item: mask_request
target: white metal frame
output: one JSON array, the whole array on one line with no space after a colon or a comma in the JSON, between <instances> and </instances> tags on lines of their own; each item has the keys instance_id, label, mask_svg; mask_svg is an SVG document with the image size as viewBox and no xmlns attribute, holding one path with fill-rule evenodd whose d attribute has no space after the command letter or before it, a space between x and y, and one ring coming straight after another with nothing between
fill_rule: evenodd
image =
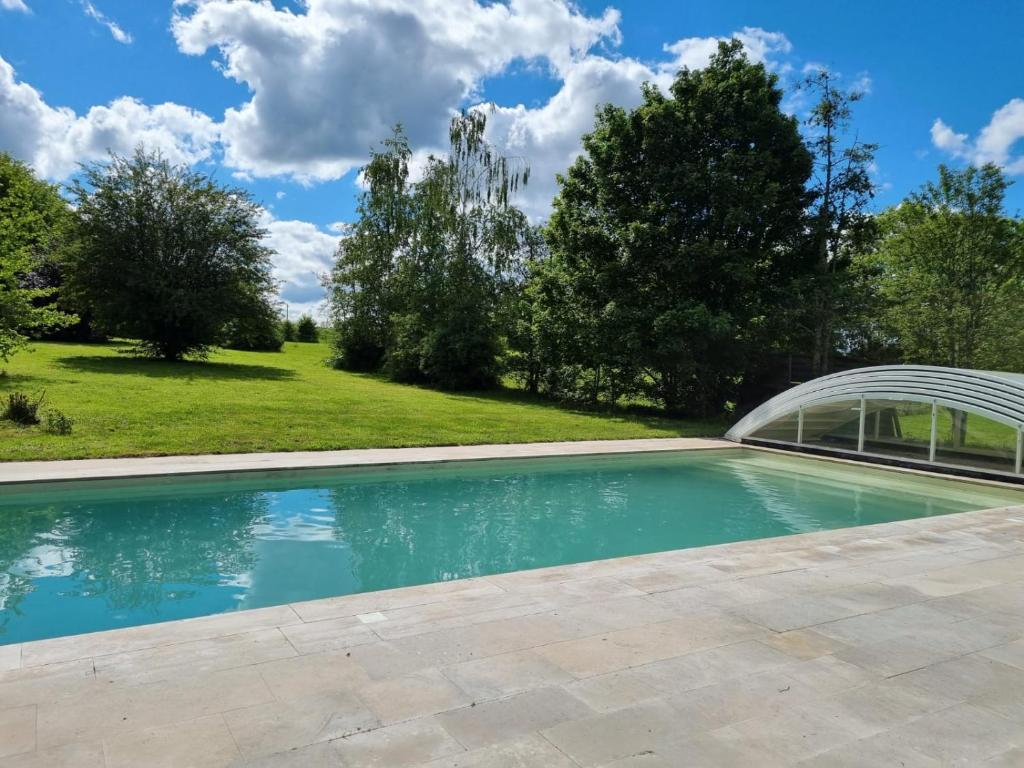
<instances>
[{"instance_id":1,"label":"white metal frame","mask_svg":"<svg viewBox=\"0 0 1024 768\"><path fill-rule=\"evenodd\" d=\"M726 435L727 439L739 442L769 423L794 412L798 414L797 444L804 444L804 410L810 406L859 399L860 409L857 452L864 453L867 400L892 400L917 402L931 405L932 419L928 461L936 464L938 407L948 407L979 415L1017 429L1015 474L1024 474L1024 374L1003 373L928 366L880 366L853 370L818 378L792 388L769 400L740 420Z\"/></svg>"}]
</instances>

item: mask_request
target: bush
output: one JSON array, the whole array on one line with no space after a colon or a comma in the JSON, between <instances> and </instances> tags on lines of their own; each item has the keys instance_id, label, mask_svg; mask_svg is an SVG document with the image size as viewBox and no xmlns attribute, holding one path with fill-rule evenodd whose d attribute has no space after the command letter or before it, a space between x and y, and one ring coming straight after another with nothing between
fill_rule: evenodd
<instances>
[{"instance_id":1,"label":"bush","mask_svg":"<svg viewBox=\"0 0 1024 768\"><path fill-rule=\"evenodd\" d=\"M41 393L34 401L26 393L12 392L8 397L7 402L2 415L4 419L11 421L20 425L27 426L35 425L40 423L39 410L45 399L45 393Z\"/></svg>"},{"instance_id":2,"label":"bush","mask_svg":"<svg viewBox=\"0 0 1024 768\"><path fill-rule=\"evenodd\" d=\"M229 323L226 330L227 339L224 346L233 349L253 351L280 351L284 341L284 335L275 310L268 302L259 301L244 316Z\"/></svg>"},{"instance_id":3,"label":"bush","mask_svg":"<svg viewBox=\"0 0 1024 768\"><path fill-rule=\"evenodd\" d=\"M297 341L308 343L316 343L319 339L319 330L313 318L308 315L302 315L298 322L296 328Z\"/></svg>"},{"instance_id":4,"label":"bush","mask_svg":"<svg viewBox=\"0 0 1024 768\"><path fill-rule=\"evenodd\" d=\"M297 333L295 324L287 319L281 322L281 331L284 341L289 342L297 341Z\"/></svg>"},{"instance_id":5,"label":"bush","mask_svg":"<svg viewBox=\"0 0 1024 768\"><path fill-rule=\"evenodd\" d=\"M70 435L73 429L74 420L62 412L54 409L47 412L45 416L46 421L45 426L45 431L52 434L59 435Z\"/></svg>"}]
</instances>

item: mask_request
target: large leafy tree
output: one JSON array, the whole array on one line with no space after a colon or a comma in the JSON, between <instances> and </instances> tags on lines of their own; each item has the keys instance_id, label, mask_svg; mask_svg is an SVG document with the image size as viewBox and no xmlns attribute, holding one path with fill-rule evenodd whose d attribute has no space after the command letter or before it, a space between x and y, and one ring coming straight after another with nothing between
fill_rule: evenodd
<instances>
[{"instance_id":1,"label":"large leafy tree","mask_svg":"<svg viewBox=\"0 0 1024 768\"><path fill-rule=\"evenodd\" d=\"M878 145L861 141L855 133L851 134L852 108L863 96L862 92L838 88L832 75L827 69L821 69L807 76L803 87L817 98L806 121L809 147L814 158L814 171L811 188L813 200L809 215L810 247L815 268L802 291L806 308L806 322L811 342L812 373L818 377L828 372L831 352L842 342L837 338L843 328L843 321L855 312L859 296L849 268L853 254L872 237L874 220L866 210L876 189L869 173Z\"/></svg>"},{"instance_id":2,"label":"large leafy tree","mask_svg":"<svg viewBox=\"0 0 1024 768\"><path fill-rule=\"evenodd\" d=\"M359 204L359 219L341 245L329 288L336 329L339 365L365 370L380 367L397 380L422 382L450 389L487 387L497 382L502 349L502 328L509 296L520 274L524 251L529 247L530 231L526 217L510 202L517 188L527 180L528 171L522 163L498 154L484 138L486 113L475 110L452 119L448 156L428 158L421 178L413 184L409 179L410 147L399 129L363 170L368 187Z\"/></svg>"},{"instance_id":3,"label":"large leafy tree","mask_svg":"<svg viewBox=\"0 0 1024 768\"><path fill-rule=\"evenodd\" d=\"M222 343L231 323L266 305L272 290L270 251L262 243L265 232L259 224L260 209L243 190L220 186L208 177L139 148L131 158L113 156L108 163L85 165L81 178L73 186L80 222L80 242L73 254L69 270L71 286L90 309L98 324L110 332L137 340L137 352L172 360L205 355L211 346Z\"/></svg>"},{"instance_id":4,"label":"large leafy tree","mask_svg":"<svg viewBox=\"0 0 1024 768\"><path fill-rule=\"evenodd\" d=\"M67 325L76 319L48 305L45 300L53 294L53 289L36 285L32 279L32 274L58 259L66 244L74 216L55 187L37 179L29 168L4 153L0 153L0 360L5 362L26 340L27 332Z\"/></svg>"},{"instance_id":5,"label":"large leafy tree","mask_svg":"<svg viewBox=\"0 0 1024 768\"><path fill-rule=\"evenodd\" d=\"M587 388L593 398L613 399L636 390L671 410L705 414L722 408L737 382L761 352L770 348L793 318L787 290L795 276L807 270L807 256L799 247L812 162L794 119L781 112L777 77L747 60L738 41L722 43L706 69L680 72L667 94L645 86L642 105L631 111L608 105L598 112L595 129L583 139L584 152L562 179L547 234L552 253L540 270L542 310L549 318L547 344L559 350L551 377L569 391Z\"/></svg>"},{"instance_id":6,"label":"large leafy tree","mask_svg":"<svg viewBox=\"0 0 1024 768\"><path fill-rule=\"evenodd\" d=\"M1008 217L1003 204L1008 183L998 166L988 165L955 170L940 165L938 181L926 183L921 190L880 217L881 237L875 249L858 263L866 281L874 285L884 332L897 341L905 362L1006 370L1024 370L1024 230L1020 221Z\"/></svg>"}]
</instances>

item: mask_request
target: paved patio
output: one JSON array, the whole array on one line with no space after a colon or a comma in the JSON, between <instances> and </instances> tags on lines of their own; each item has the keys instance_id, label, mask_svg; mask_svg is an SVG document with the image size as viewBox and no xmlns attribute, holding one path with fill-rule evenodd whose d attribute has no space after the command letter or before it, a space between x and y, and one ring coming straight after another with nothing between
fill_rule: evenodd
<instances>
[{"instance_id":1,"label":"paved patio","mask_svg":"<svg viewBox=\"0 0 1024 768\"><path fill-rule=\"evenodd\" d=\"M688 765L915 766L1024 764L1024 508L1017 507L575 565L339 598L0 648L0 764L7 766L176 766L513 766L651 768Z\"/></svg>"}]
</instances>

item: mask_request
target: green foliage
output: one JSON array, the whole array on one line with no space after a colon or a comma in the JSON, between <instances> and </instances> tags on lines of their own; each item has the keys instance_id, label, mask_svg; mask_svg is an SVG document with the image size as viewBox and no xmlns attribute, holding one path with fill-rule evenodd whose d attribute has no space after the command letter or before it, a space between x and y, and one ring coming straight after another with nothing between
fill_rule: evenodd
<instances>
[{"instance_id":1,"label":"green foliage","mask_svg":"<svg viewBox=\"0 0 1024 768\"><path fill-rule=\"evenodd\" d=\"M873 284L880 322L879 333L896 341L905 362L1006 370L1024 370L1024 226L1004 213L1004 199L1007 181L996 165L958 170L940 166L938 182L928 182L920 191L880 217L881 239L857 264L864 283Z\"/></svg>"},{"instance_id":2,"label":"green foliage","mask_svg":"<svg viewBox=\"0 0 1024 768\"><path fill-rule=\"evenodd\" d=\"M0 361L6 362L14 352L26 343L26 333L71 324L76 318L43 303L55 290L44 285L33 285L29 278L34 270L58 258L66 243L74 216L55 187L36 179L30 169L5 153L0 153Z\"/></svg>"},{"instance_id":3,"label":"green foliage","mask_svg":"<svg viewBox=\"0 0 1024 768\"><path fill-rule=\"evenodd\" d=\"M63 436L69 435L73 432L74 420L59 410L52 409L45 412L45 431L51 434Z\"/></svg>"},{"instance_id":4,"label":"green foliage","mask_svg":"<svg viewBox=\"0 0 1024 768\"><path fill-rule=\"evenodd\" d=\"M28 426L40 424L39 412L45 399L45 393L41 393L34 399L24 393L15 391L9 394L2 414L2 418L22 426Z\"/></svg>"},{"instance_id":5,"label":"green foliage","mask_svg":"<svg viewBox=\"0 0 1024 768\"><path fill-rule=\"evenodd\" d=\"M598 111L595 129L583 139L584 153L560 180L561 187L547 231L551 257L538 264L533 276L536 301L533 343L545 361L539 380L545 392L606 403L637 395L660 403L672 412L720 413L736 384L760 354L778 344L792 319L790 287L809 268L800 248L811 162L794 120L781 112L777 77L745 59L740 42L722 43L707 69L680 72L667 95L646 86L641 106L631 112L609 105Z\"/></svg>"},{"instance_id":6,"label":"green foliage","mask_svg":"<svg viewBox=\"0 0 1024 768\"><path fill-rule=\"evenodd\" d=\"M241 316L229 322L226 332L225 348L255 351L280 351L285 340L284 332L275 307L265 297L256 297L247 311Z\"/></svg>"},{"instance_id":7,"label":"green foliage","mask_svg":"<svg viewBox=\"0 0 1024 768\"><path fill-rule=\"evenodd\" d=\"M171 360L204 356L211 346L222 343L227 326L250 312L256 299L267 301L272 291L270 252L262 243L259 206L242 190L222 187L209 178L139 148L132 158L113 156L108 164L89 164L73 186L80 222L80 242L71 257L69 278L73 289L95 316L98 323L113 334L139 340L134 351Z\"/></svg>"},{"instance_id":8,"label":"green foliage","mask_svg":"<svg viewBox=\"0 0 1024 768\"><path fill-rule=\"evenodd\" d=\"M297 331L295 323L287 319L281 322L280 327L282 336L284 341L289 341L293 342L297 340Z\"/></svg>"},{"instance_id":9,"label":"green foliage","mask_svg":"<svg viewBox=\"0 0 1024 768\"><path fill-rule=\"evenodd\" d=\"M319 341L319 330L314 319L308 315L302 315L299 320L296 327L296 340L305 343L315 343Z\"/></svg>"},{"instance_id":10,"label":"green foliage","mask_svg":"<svg viewBox=\"0 0 1024 768\"><path fill-rule=\"evenodd\" d=\"M878 145L861 142L855 134L849 139L853 107L864 95L858 91L844 91L837 88L829 70L821 69L805 78L804 88L818 98L806 122L809 133L808 145L815 160L811 188L813 203L809 212L809 248L814 267L799 290L806 308L804 321L812 357L812 371L815 376L828 373L830 356L837 345L849 346L849 339L843 339L843 321L855 314L859 297L855 280L849 269L853 254L874 235L874 220L866 210L876 191L870 173Z\"/></svg>"},{"instance_id":11,"label":"green foliage","mask_svg":"<svg viewBox=\"0 0 1024 768\"><path fill-rule=\"evenodd\" d=\"M500 155L484 140L486 115L475 110L452 120L448 157L429 157L421 180L413 184L408 180L411 150L400 128L372 157L363 174L369 188L359 203L359 219L340 245L337 262L328 286L336 336L337 365L352 370L375 370L382 367L395 380L426 383L448 389L483 388L497 384L502 344L500 322L522 277L522 262L532 233L524 215L510 203L512 193L529 178L527 169Z\"/></svg>"}]
</instances>

